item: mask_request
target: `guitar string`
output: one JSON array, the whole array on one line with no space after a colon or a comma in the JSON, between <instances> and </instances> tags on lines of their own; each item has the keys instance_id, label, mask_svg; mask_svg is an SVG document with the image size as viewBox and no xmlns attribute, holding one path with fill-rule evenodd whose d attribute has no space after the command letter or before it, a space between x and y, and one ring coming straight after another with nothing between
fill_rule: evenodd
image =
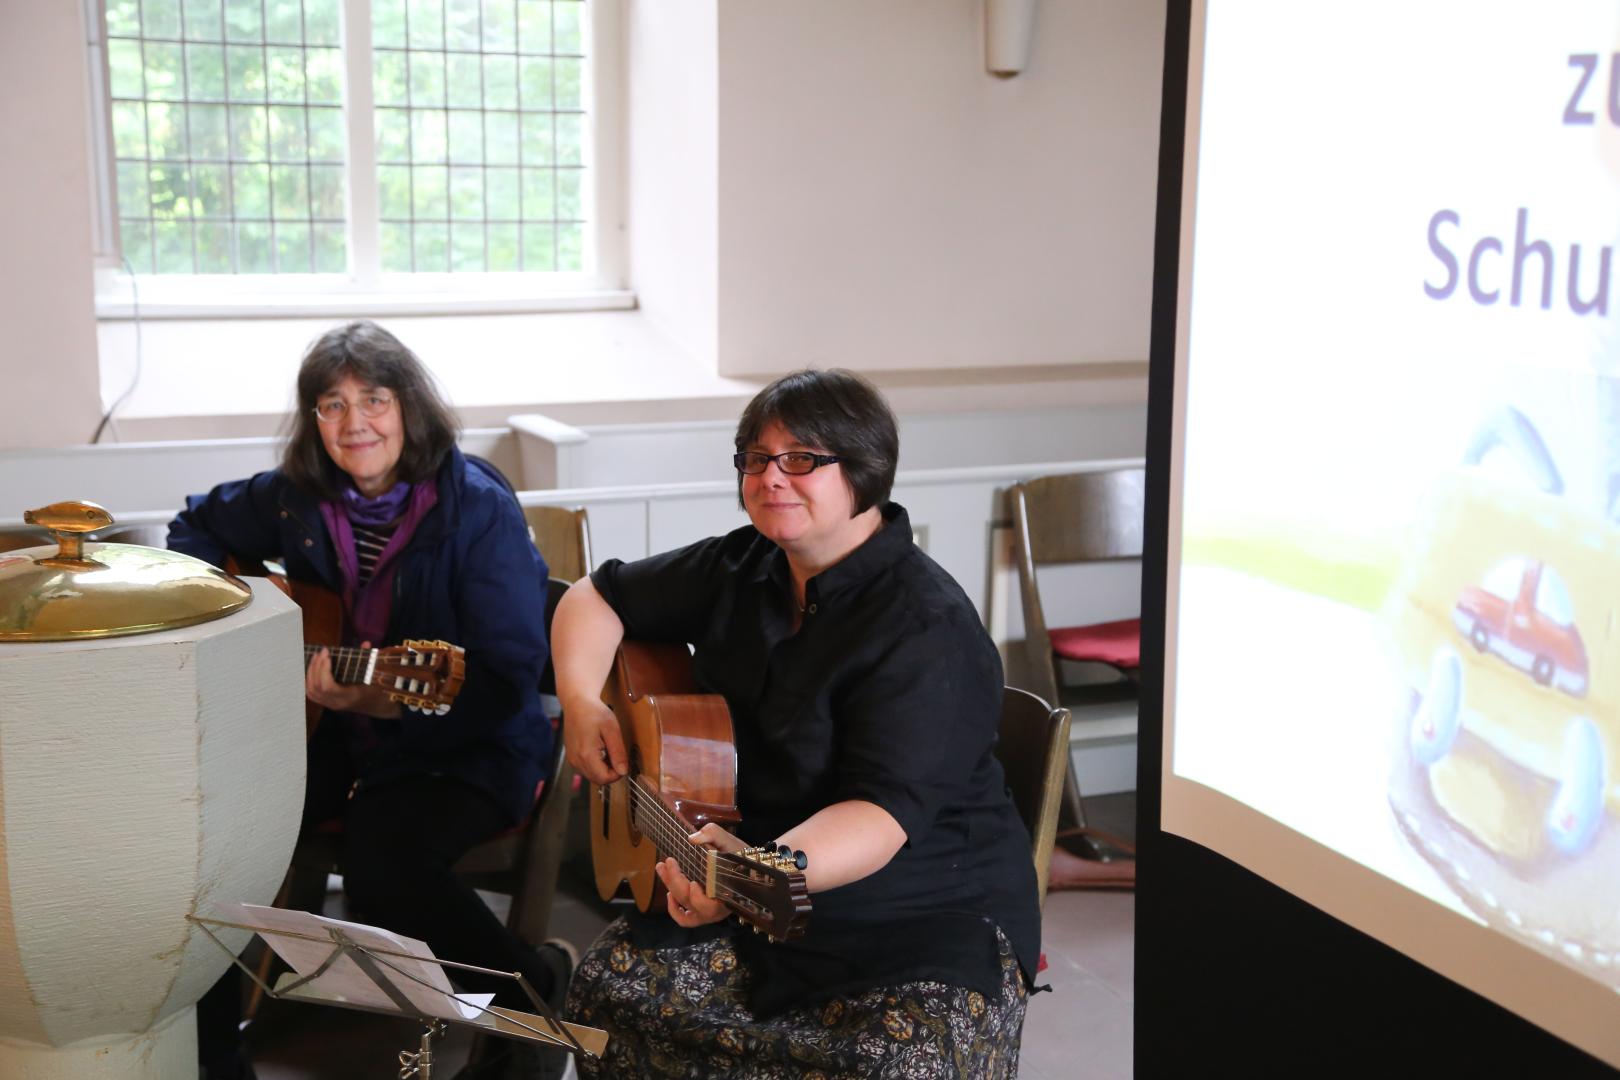
<instances>
[{"instance_id":1,"label":"guitar string","mask_svg":"<svg viewBox=\"0 0 1620 1080\"><path fill-rule=\"evenodd\" d=\"M685 823L669 811L658 798L656 791L635 777L627 777L634 794L632 798L633 803L645 800L650 810L650 820L642 825L642 830L653 836L655 844L674 855L687 877L697 883L707 877L702 863L708 851L691 841ZM749 875L728 869L721 863L717 865L716 879L750 881ZM696 867L690 867L683 854L697 860ZM729 852L716 852L717 855L735 855ZM632 817L637 816L632 804ZM660 830L663 840L660 844Z\"/></svg>"}]
</instances>

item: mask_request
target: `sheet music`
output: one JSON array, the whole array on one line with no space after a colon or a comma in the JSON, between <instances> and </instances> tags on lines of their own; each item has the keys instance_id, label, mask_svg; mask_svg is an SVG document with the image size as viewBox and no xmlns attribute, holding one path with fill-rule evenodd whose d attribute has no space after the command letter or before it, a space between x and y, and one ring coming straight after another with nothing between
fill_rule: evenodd
<instances>
[{"instance_id":1,"label":"sheet music","mask_svg":"<svg viewBox=\"0 0 1620 1080\"><path fill-rule=\"evenodd\" d=\"M215 904L218 919L321 939L309 940L271 932L260 935L298 975L309 975L324 965L337 946L328 931L336 927L352 942L367 949L409 953L424 960L386 955L375 960L381 971L422 1016L479 1022L494 994L457 994L425 943L377 927L333 919L306 912L245 903ZM393 1011L398 1007L374 981L345 954L302 991L338 1001Z\"/></svg>"}]
</instances>

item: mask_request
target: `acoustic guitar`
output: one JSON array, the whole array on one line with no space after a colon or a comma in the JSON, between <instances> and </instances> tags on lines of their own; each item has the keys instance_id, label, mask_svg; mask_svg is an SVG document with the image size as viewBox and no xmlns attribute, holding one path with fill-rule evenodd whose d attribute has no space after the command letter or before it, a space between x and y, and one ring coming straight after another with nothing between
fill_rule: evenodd
<instances>
[{"instance_id":1,"label":"acoustic guitar","mask_svg":"<svg viewBox=\"0 0 1620 1080\"><path fill-rule=\"evenodd\" d=\"M691 658L685 646L625 641L620 647L603 696L618 718L629 757L630 774L608 785L591 785L591 850L598 892L605 901L627 890L641 911L664 909L666 892L654 869L660 858L675 857L685 875L757 930L781 941L804 934L812 906L803 875L792 859L764 846L726 854L691 842L689 834L709 822L732 825L742 819L735 805L736 759L729 712L722 696L699 693L691 675Z\"/></svg>"},{"instance_id":2,"label":"acoustic guitar","mask_svg":"<svg viewBox=\"0 0 1620 1080\"><path fill-rule=\"evenodd\" d=\"M409 639L397 646L362 648L340 646L343 623L342 600L335 592L320 585L292 580L281 573L271 572L262 574L298 604L302 615L305 665L321 647L329 651L334 681L347 685L374 685L387 691L390 700L420 712L442 715L450 708L465 679L465 654L462 648L442 641ZM306 701L306 737L312 736L325 709L315 702ZM227 561L226 571L237 574L250 573L233 558Z\"/></svg>"}]
</instances>

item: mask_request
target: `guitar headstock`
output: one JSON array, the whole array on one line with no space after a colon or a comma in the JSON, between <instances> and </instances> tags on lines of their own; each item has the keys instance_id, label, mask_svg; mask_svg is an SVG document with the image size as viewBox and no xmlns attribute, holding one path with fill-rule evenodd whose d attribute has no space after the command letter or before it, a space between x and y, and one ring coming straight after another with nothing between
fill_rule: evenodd
<instances>
[{"instance_id":1,"label":"guitar headstock","mask_svg":"<svg viewBox=\"0 0 1620 1080\"><path fill-rule=\"evenodd\" d=\"M448 711L465 678L465 654L462 648L442 641L408 640L401 645L375 649L377 659L369 682L386 690L390 699L420 712L443 714Z\"/></svg>"},{"instance_id":2,"label":"guitar headstock","mask_svg":"<svg viewBox=\"0 0 1620 1080\"><path fill-rule=\"evenodd\" d=\"M716 863L715 896L725 901L739 917L775 940L784 940L801 936L807 928L812 906L803 874L791 857L781 856L773 847L749 847L734 853L710 852Z\"/></svg>"}]
</instances>

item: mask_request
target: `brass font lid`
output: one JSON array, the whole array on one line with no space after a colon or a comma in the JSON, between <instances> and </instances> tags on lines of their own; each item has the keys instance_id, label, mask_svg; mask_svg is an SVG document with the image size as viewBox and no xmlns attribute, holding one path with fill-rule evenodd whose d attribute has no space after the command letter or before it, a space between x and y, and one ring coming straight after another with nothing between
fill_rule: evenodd
<instances>
[{"instance_id":1,"label":"brass font lid","mask_svg":"<svg viewBox=\"0 0 1620 1080\"><path fill-rule=\"evenodd\" d=\"M23 520L50 530L59 544L0 552L0 642L65 640L126 635L177 628L222 617L248 604L252 593L243 581L194 557L177 552L129 544L85 542L85 534L112 526L113 516L96 503L68 501L26 512Z\"/></svg>"}]
</instances>

